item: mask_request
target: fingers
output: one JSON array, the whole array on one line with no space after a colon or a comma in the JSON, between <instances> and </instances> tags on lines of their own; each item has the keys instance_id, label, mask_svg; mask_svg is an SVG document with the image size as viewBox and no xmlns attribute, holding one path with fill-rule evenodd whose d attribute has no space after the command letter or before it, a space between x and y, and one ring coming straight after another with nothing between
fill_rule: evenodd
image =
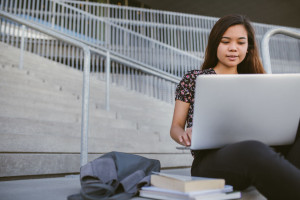
<instances>
[{"instance_id":1,"label":"fingers","mask_svg":"<svg viewBox=\"0 0 300 200\"><path fill-rule=\"evenodd\" d=\"M192 128L187 128L186 130L186 134L187 133L190 140L191 142L192 132Z\"/></svg>"},{"instance_id":2,"label":"fingers","mask_svg":"<svg viewBox=\"0 0 300 200\"><path fill-rule=\"evenodd\" d=\"M188 135L181 136L183 137L183 142L185 146L190 146L190 137L189 139Z\"/></svg>"},{"instance_id":3,"label":"fingers","mask_svg":"<svg viewBox=\"0 0 300 200\"><path fill-rule=\"evenodd\" d=\"M184 135L181 135L179 140L181 144L183 144L185 146L190 146L191 144L191 139L192 133L191 129L189 130L187 129L184 133Z\"/></svg>"},{"instance_id":4,"label":"fingers","mask_svg":"<svg viewBox=\"0 0 300 200\"><path fill-rule=\"evenodd\" d=\"M187 135L188 142L188 146L190 146L192 137L192 128L187 128L185 132Z\"/></svg>"}]
</instances>

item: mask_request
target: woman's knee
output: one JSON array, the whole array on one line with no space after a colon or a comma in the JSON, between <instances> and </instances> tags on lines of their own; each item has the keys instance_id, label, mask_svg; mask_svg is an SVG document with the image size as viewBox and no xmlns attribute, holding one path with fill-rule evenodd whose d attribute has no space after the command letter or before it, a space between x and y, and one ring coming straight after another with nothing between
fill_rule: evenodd
<instances>
[{"instance_id":1,"label":"woman's knee","mask_svg":"<svg viewBox=\"0 0 300 200\"><path fill-rule=\"evenodd\" d=\"M252 140L250 141L244 141L229 145L223 148L224 154L228 154L232 159L237 160L240 162L251 165L251 164L256 163L265 159L271 154L269 153L274 153L270 147L263 143L259 141Z\"/></svg>"},{"instance_id":2,"label":"woman's knee","mask_svg":"<svg viewBox=\"0 0 300 200\"><path fill-rule=\"evenodd\" d=\"M234 148L236 148L236 152L237 151L241 153L247 153L255 154L260 152L263 151L269 150L269 147L265 144L259 141L253 140L247 140L249 141L244 141L236 143L231 145Z\"/></svg>"}]
</instances>

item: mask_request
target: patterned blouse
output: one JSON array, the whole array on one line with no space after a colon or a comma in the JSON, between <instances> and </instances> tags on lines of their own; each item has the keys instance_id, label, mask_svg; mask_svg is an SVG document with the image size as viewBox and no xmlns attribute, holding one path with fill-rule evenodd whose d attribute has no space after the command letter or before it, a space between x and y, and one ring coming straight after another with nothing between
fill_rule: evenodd
<instances>
[{"instance_id":1,"label":"patterned blouse","mask_svg":"<svg viewBox=\"0 0 300 200\"><path fill-rule=\"evenodd\" d=\"M186 73L178 85L176 89L175 96L175 100L179 100L188 103L190 103L190 106L188 112L186 123L188 128L192 127L193 120L194 102L194 98L196 79L198 75L215 74L217 73L211 68L208 69L202 70L193 70Z\"/></svg>"}]
</instances>

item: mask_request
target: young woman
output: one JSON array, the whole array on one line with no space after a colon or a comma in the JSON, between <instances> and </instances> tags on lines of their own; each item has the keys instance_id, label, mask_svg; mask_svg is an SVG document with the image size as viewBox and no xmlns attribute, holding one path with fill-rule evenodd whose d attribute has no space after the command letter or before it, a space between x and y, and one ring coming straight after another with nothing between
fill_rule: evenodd
<instances>
[{"instance_id":1,"label":"young woman","mask_svg":"<svg viewBox=\"0 0 300 200\"><path fill-rule=\"evenodd\" d=\"M220 149L196 151L191 151L194 158L191 171L191 176L198 176L220 178L224 178L227 184L232 185L237 190L242 190L252 185L256 187L263 195L269 199L300 199L300 136L293 145L281 147L270 147L258 141L246 141L228 145ZM190 146L192 134L195 82L197 75L222 74L263 73L264 69L260 61L253 29L249 21L246 17L239 15L228 15L218 20L211 31L206 52L204 61L201 70L194 70L187 73L178 85L176 91L176 98L174 113L170 133L171 137L178 143L185 146Z\"/></svg>"}]
</instances>

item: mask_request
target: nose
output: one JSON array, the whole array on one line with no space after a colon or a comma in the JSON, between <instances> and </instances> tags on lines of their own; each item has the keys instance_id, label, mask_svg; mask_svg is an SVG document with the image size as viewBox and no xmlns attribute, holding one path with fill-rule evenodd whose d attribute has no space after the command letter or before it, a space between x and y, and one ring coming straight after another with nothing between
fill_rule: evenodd
<instances>
[{"instance_id":1,"label":"nose","mask_svg":"<svg viewBox=\"0 0 300 200\"><path fill-rule=\"evenodd\" d=\"M229 51L235 51L233 52L237 51L237 47L235 43L230 43L229 47Z\"/></svg>"}]
</instances>

